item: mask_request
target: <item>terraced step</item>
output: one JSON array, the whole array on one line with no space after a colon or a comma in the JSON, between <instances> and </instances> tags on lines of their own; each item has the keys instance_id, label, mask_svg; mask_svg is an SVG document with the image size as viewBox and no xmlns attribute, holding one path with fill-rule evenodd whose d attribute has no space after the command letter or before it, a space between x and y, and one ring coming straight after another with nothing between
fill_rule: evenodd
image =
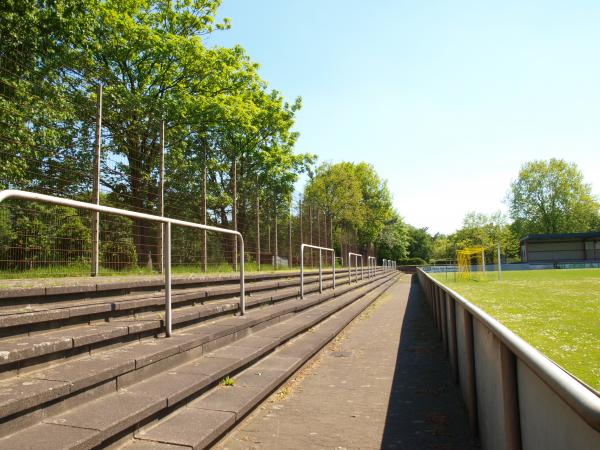
<instances>
[{"instance_id":1,"label":"terraced step","mask_svg":"<svg viewBox=\"0 0 600 450\"><path fill-rule=\"evenodd\" d=\"M93 296L85 298L78 297L69 299L67 294L60 296L56 294L49 297L27 297L27 302L11 307L4 306L0 310L0 335L7 335L6 328L22 327L11 331L13 333L34 331L40 328L39 325L51 322L55 327L57 323L67 324L99 319L119 315L130 315L141 310L155 309L164 307L164 293L160 291L152 291L140 293L120 293L112 295ZM193 287L174 289L172 293L172 303L175 308L178 304L205 302L213 300L239 296L239 285L237 284L202 287ZM299 281L297 277L263 281L247 282L245 290L248 295L272 290L298 286ZM7 291L0 291L3 306L9 299L6 295ZM311 275L305 279L310 283L318 281L318 276ZM332 275L325 275L323 280L330 280ZM347 279L347 275L340 275L340 281ZM79 294L87 294L86 290ZM20 295L20 290L15 292Z\"/></svg>"},{"instance_id":2,"label":"terraced step","mask_svg":"<svg viewBox=\"0 0 600 450\"><path fill-rule=\"evenodd\" d=\"M5 378L22 374L34 368L38 359L52 355L58 356L70 352L76 355L85 350L90 353L94 350L117 341L125 342L161 333L165 327L162 312L152 311L139 313L134 316L122 316L110 317L108 322L102 320L45 331L13 337L5 337L0 343L0 377ZM225 299L175 308L173 312L173 325L177 327L238 311L238 298ZM254 308L269 303L273 303L298 297L298 287L293 287L279 290L263 291L258 294L248 296L247 307ZM312 282L306 286L305 292L318 292L318 282ZM61 326L61 321L55 321L52 326ZM338 283L339 288L347 279L343 278ZM325 283L323 287L330 287L330 283Z\"/></svg>"},{"instance_id":3,"label":"terraced step","mask_svg":"<svg viewBox=\"0 0 600 450\"><path fill-rule=\"evenodd\" d=\"M149 426L143 427L134 433L134 438L119 448L130 450L146 448L162 449L166 450L175 446L183 446L195 449L205 448L233 427L247 414L257 406L331 340L349 323L391 286L393 280L384 283L360 299L336 313L314 328L315 319L308 314L300 315L293 319L280 324L280 330L275 326L264 332L255 333L259 339L279 339L286 341L285 332L296 332L311 329L311 333L303 333L291 342L282 346L235 376L231 386L220 385L212 389L197 399L190 401L167 416Z\"/></svg>"},{"instance_id":4,"label":"terraced step","mask_svg":"<svg viewBox=\"0 0 600 450\"><path fill-rule=\"evenodd\" d=\"M58 410L57 402L76 404L77 398L86 395L86 391L102 386L109 390L123 387L209 351L241 338L252 330L256 331L313 306L369 283L365 281L358 284L337 286L335 291L327 290L322 294L311 295L302 300L298 299L290 300L269 307L252 310L248 315L241 317L231 317L182 329L170 338L155 338L132 342L118 348L92 352L74 359L68 359L52 366L46 364L24 376L13 377L0 382L0 415L3 419L0 425L0 434L9 433L20 426L25 426L35 421L40 413L46 415ZM32 341L30 336L28 342L32 347L22 346L21 351L40 352L67 346L64 342L69 340L83 343L97 332L104 333L105 338L110 339L116 328L109 325L89 326L89 334L76 334L67 330L56 330L56 339L51 346L44 340ZM115 327L132 329L133 325ZM381 276L370 281L375 282L385 277ZM159 321L154 320L156 327Z\"/></svg>"},{"instance_id":5,"label":"terraced step","mask_svg":"<svg viewBox=\"0 0 600 450\"><path fill-rule=\"evenodd\" d=\"M192 332L155 342L156 349L167 353L175 348L189 350L179 353L180 357L174 359L175 354L163 359L164 364L148 365L153 371L146 371L143 367L120 376L113 381L118 389L75 408L73 403L62 413L58 408L37 418L37 422L0 440L0 448L88 448L109 443L159 415L168 414L172 409L193 398L228 374L232 374L257 360L297 334L354 302L373 289L390 282L387 275L362 284L361 287L347 286L344 293L325 302L315 298L300 300L305 311L299 312L276 325L255 329L252 334L239 334L245 329L237 322L246 321L249 325L256 324L257 319L249 316L225 319L231 322L223 325L237 327L237 331L230 333L230 343L217 349L214 344L219 338L205 345L192 346L206 339L201 327L197 327L198 335ZM129 352L118 349L110 356L122 361L136 355L135 363L137 367L140 352L133 350ZM224 326L220 323L211 324L213 333ZM40 440L40 435L48 435L50 440ZM307 310L311 302L315 306ZM66 369L63 374L72 373ZM140 365L146 361L142 357ZM248 332L252 327L245 328Z\"/></svg>"}]
</instances>

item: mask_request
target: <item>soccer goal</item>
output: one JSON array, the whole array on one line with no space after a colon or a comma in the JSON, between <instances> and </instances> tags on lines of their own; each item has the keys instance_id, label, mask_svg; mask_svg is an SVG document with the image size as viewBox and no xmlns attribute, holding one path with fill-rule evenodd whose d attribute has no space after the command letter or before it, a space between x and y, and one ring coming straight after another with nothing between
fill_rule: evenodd
<instances>
[{"instance_id":1,"label":"soccer goal","mask_svg":"<svg viewBox=\"0 0 600 450\"><path fill-rule=\"evenodd\" d=\"M485 247L470 247L457 251L457 279L478 280L485 277Z\"/></svg>"}]
</instances>

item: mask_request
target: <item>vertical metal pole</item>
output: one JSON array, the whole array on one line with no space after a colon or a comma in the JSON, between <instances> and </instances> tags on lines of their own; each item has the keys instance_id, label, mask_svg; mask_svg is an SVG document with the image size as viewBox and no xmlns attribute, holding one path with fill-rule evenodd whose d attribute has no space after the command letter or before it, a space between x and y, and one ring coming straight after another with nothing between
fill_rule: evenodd
<instances>
[{"instance_id":1,"label":"vertical metal pole","mask_svg":"<svg viewBox=\"0 0 600 450\"><path fill-rule=\"evenodd\" d=\"M349 284L351 284L352 280L352 258L349 252L348 254L348 270Z\"/></svg>"},{"instance_id":2,"label":"vertical metal pole","mask_svg":"<svg viewBox=\"0 0 600 450\"><path fill-rule=\"evenodd\" d=\"M261 247L260 224L260 189L257 193L256 214L256 222L257 238L256 236L257 242L257 267L259 272L261 269ZM257 189L259 185L259 178L257 174Z\"/></svg>"},{"instance_id":3,"label":"vertical metal pole","mask_svg":"<svg viewBox=\"0 0 600 450\"><path fill-rule=\"evenodd\" d=\"M300 278L301 290L300 292L302 300L304 297L304 257L303 259L304 253L304 246L305 245L301 244L300 253L300 259L301 259L300 263L301 267L300 272Z\"/></svg>"},{"instance_id":4,"label":"vertical metal pole","mask_svg":"<svg viewBox=\"0 0 600 450\"><path fill-rule=\"evenodd\" d=\"M159 170L159 180L158 199L159 213L161 217L164 217L164 180L165 176L164 159L164 120L160 123L159 140L160 151ZM162 272L164 264L164 225L161 221L160 225L159 242L159 249L161 257L157 259L158 269L159 273Z\"/></svg>"},{"instance_id":5,"label":"vertical metal pole","mask_svg":"<svg viewBox=\"0 0 600 450\"><path fill-rule=\"evenodd\" d=\"M94 174L93 183L92 202L99 205L100 201L100 169L101 151L102 139L101 135L102 121L102 104L103 90L102 85L98 85L97 90L96 120L95 141L94 164ZM96 211L92 213L92 235L91 276L97 276L99 272L99 233L100 229L99 220L99 212Z\"/></svg>"},{"instance_id":6,"label":"vertical metal pole","mask_svg":"<svg viewBox=\"0 0 600 450\"><path fill-rule=\"evenodd\" d=\"M166 336L170 337L172 333L172 322L171 299L171 222L164 223L163 232L164 230L163 242L165 245L165 250L163 256L163 268L165 287L165 328Z\"/></svg>"},{"instance_id":7,"label":"vertical metal pole","mask_svg":"<svg viewBox=\"0 0 600 450\"><path fill-rule=\"evenodd\" d=\"M238 157L234 156L233 167L233 207L232 218L234 230L237 231L237 158ZM237 271L238 259L238 240L237 235L235 235L234 244L234 270Z\"/></svg>"},{"instance_id":8,"label":"vertical metal pole","mask_svg":"<svg viewBox=\"0 0 600 450\"><path fill-rule=\"evenodd\" d=\"M292 203L290 199L289 212L289 216L288 220L289 224L288 229L288 239L289 237L288 248L289 248L288 255L289 260L288 263L288 267L290 270L293 266L292 256Z\"/></svg>"},{"instance_id":9,"label":"vertical metal pole","mask_svg":"<svg viewBox=\"0 0 600 450\"><path fill-rule=\"evenodd\" d=\"M204 153L204 160L203 183L203 221L204 225L207 225L207 171L207 151L205 146ZM207 273L207 232L205 229L203 232L203 271Z\"/></svg>"},{"instance_id":10,"label":"vertical metal pole","mask_svg":"<svg viewBox=\"0 0 600 450\"><path fill-rule=\"evenodd\" d=\"M502 280L502 271L501 252L501 248L500 243L498 243L497 250L497 255L498 275L498 280Z\"/></svg>"},{"instance_id":11,"label":"vertical metal pole","mask_svg":"<svg viewBox=\"0 0 600 450\"><path fill-rule=\"evenodd\" d=\"M485 273L486 271L486 269L485 264L486 266L485 257L485 252L482 248L482 272Z\"/></svg>"},{"instance_id":12,"label":"vertical metal pole","mask_svg":"<svg viewBox=\"0 0 600 450\"><path fill-rule=\"evenodd\" d=\"M323 250L319 249L319 291L321 294L323 290L322 275L322 251Z\"/></svg>"},{"instance_id":13,"label":"vertical metal pole","mask_svg":"<svg viewBox=\"0 0 600 450\"><path fill-rule=\"evenodd\" d=\"M336 263L335 252L334 250L332 253L332 266L333 282L332 287L334 290L336 286L335 283L335 267Z\"/></svg>"},{"instance_id":14,"label":"vertical metal pole","mask_svg":"<svg viewBox=\"0 0 600 450\"><path fill-rule=\"evenodd\" d=\"M330 238L330 248L334 248L333 239L333 231L332 216L330 216L329 224ZM332 253L332 257L335 261L335 252Z\"/></svg>"},{"instance_id":15,"label":"vertical metal pole","mask_svg":"<svg viewBox=\"0 0 600 450\"><path fill-rule=\"evenodd\" d=\"M364 264L363 257L361 254L361 280L364 280Z\"/></svg>"},{"instance_id":16,"label":"vertical metal pole","mask_svg":"<svg viewBox=\"0 0 600 450\"><path fill-rule=\"evenodd\" d=\"M277 221L277 204L275 210L274 231L275 256L274 263L274 269L278 269L278 242Z\"/></svg>"},{"instance_id":17,"label":"vertical metal pole","mask_svg":"<svg viewBox=\"0 0 600 450\"><path fill-rule=\"evenodd\" d=\"M300 199L298 204L299 208L299 215L300 223L299 221L300 229L300 244L303 244L304 241L303 236L303 219L302 206L302 202Z\"/></svg>"},{"instance_id":18,"label":"vertical metal pole","mask_svg":"<svg viewBox=\"0 0 600 450\"><path fill-rule=\"evenodd\" d=\"M321 232L320 217L320 213L318 207L317 209L317 222L318 240L318 246L322 246L321 237Z\"/></svg>"},{"instance_id":19,"label":"vertical metal pole","mask_svg":"<svg viewBox=\"0 0 600 450\"><path fill-rule=\"evenodd\" d=\"M239 255L240 261L240 303L239 307L241 316L245 314L245 258L245 254L244 241L242 236L240 234L239 238L240 248L240 257Z\"/></svg>"},{"instance_id":20,"label":"vertical metal pole","mask_svg":"<svg viewBox=\"0 0 600 450\"><path fill-rule=\"evenodd\" d=\"M309 205L309 217L310 237L310 244L313 245L313 222L312 209L312 205L313 204ZM313 251L311 247L310 254L310 260L311 268L314 268Z\"/></svg>"}]
</instances>

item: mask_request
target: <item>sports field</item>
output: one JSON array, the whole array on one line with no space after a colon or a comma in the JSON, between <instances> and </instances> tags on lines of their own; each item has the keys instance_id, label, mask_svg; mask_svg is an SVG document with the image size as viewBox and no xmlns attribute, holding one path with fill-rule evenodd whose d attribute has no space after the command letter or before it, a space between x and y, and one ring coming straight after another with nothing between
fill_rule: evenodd
<instances>
[{"instance_id":1,"label":"sports field","mask_svg":"<svg viewBox=\"0 0 600 450\"><path fill-rule=\"evenodd\" d=\"M552 270L518 271L503 272L502 281L498 281L496 272L486 274L487 278L476 281L462 280L455 282L453 273L443 274L433 274L435 278L484 310L575 376L600 392L600 269L573 269L571 270Z\"/></svg>"}]
</instances>

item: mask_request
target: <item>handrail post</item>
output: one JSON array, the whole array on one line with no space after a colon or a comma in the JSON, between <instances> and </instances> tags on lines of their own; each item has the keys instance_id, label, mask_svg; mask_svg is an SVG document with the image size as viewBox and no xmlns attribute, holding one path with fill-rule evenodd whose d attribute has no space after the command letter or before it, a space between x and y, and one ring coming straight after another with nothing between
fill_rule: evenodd
<instances>
[{"instance_id":1,"label":"handrail post","mask_svg":"<svg viewBox=\"0 0 600 450\"><path fill-rule=\"evenodd\" d=\"M319 292L322 293L323 291L322 272L322 251L323 250L319 249Z\"/></svg>"},{"instance_id":2,"label":"handrail post","mask_svg":"<svg viewBox=\"0 0 600 450\"><path fill-rule=\"evenodd\" d=\"M240 233L235 236L239 237L240 247L240 257L239 255L240 263L240 314L245 316L245 256L244 241L243 237Z\"/></svg>"},{"instance_id":3,"label":"handrail post","mask_svg":"<svg viewBox=\"0 0 600 450\"><path fill-rule=\"evenodd\" d=\"M301 244L300 253L301 266L300 275L300 280L301 288L300 293L301 299L304 299L304 256L303 258L304 252L304 244Z\"/></svg>"},{"instance_id":4,"label":"handrail post","mask_svg":"<svg viewBox=\"0 0 600 450\"><path fill-rule=\"evenodd\" d=\"M165 332L167 337L170 337L172 333L172 321L171 298L171 222L165 222L163 229L163 242L165 251L163 253L163 268L165 284Z\"/></svg>"},{"instance_id":5,"label":"handrail post","mask_svg":"<svg viewBox=\"0 0 600 450\"><path fill-rule=\"evenodd\" d=\"M352 258L350 252L348 255L348 275L349 279L348 283L351 284L352 282Z\"/></svg>"},{"instance_id":6,"label":"handrail post","mask_svg":"<svg viewBox=\"0 0 600 450\"><path fill-rule=\"evenodd\" d=\"M364 262L362 254L361 257L361 281L364 280Z\"/></svg>"},{"instance_id":7,"label":"handrail post","mask_svg":"<svg viewBox=\"0 0 600 450\"><path fill-rule=\"evenodd\" d=\"M335 253L332 253L332 269L333 279L332 288L335 289L335 268L336 262Z\"/></svg>"}]
</instances>

